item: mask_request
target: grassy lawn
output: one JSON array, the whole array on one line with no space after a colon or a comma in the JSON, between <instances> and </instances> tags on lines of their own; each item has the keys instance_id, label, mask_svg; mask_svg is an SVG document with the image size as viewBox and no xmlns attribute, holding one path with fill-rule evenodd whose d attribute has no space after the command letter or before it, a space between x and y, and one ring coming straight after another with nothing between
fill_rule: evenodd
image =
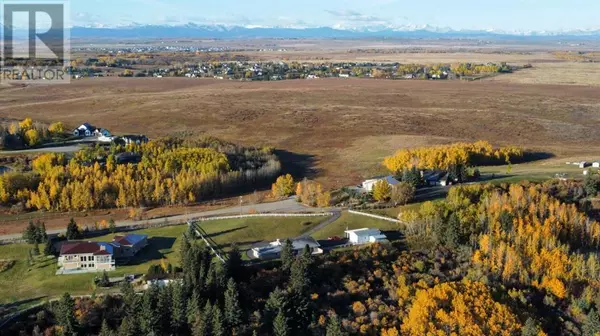
<instances>
[{"instance_id":1,"label":"grassy lawn","mask_svg":"<svg viewBox=\"0 0 600 336\"><path fill-rule=\"evenodd\" d=\"M16 303L23 305L23 300L32 299L42 300L48 297L54 297L66 292L73 294L84 294L91 293L93 289L92 284L95 273L66 275L55 276L56 268L56 259L40 257L32 267L27 266L27 254L32 245L24 244L10 244L0 246L0 258L17 260L15 265L0 274L0 304ZM281 238L296 237L307 231L327 218L328 217L292 217L288 218L280 217L208 221L203 224L204 228L222 248L228 249L234 241L243 249L256 242ZM117 265L117 270L109 273L110 277L115 277L124 275L145 273L150 265L154 263L158 264L163 257L173 264L179 264L179 247L181 234L187 230L187 225L161 227L135 231L149 236L149 246L144 249L127 265ZM114 235L108 235L87 239L93 241L111 241ZM42 251L44 246L39 246Z\"/></svg>"},{"instance_id":2,"label":"grassy lawn","mask_svg":"<svg viewBox=\"0 0 600 336\"><path fill-rule=\"evenodd\" d=\"M566 174L566 178L584 178L583 171L584 170L574 165L567 165L564 161L555 160L549 161L543 161L521 164L517 164L510 166L488 166L479 168L484 177L491 174L497 175L491 182L496 183L514 183L526 180L533 182L542 182L546 180L555 178L557 174ZM598 168L586 167L590 172L599 170Z\"/></svg>"},{"instance_id":3,"label":"grassy lawn","mask_svg":"<svg viewBox=\"0 0 600 336\"><path fill-rule=\"evenodd\" d=\"M303 234L328 218L329 217L323 216L316 217L280 217L254 218L227 220L219 220L204 222L200 224L211 237L222 249L228 250L231 246L234 241L242 251L247 249L254 244L264 241L272 241L278 239L294 238Z\"/></svg>"},{"instance_id":4,"label":"grassy lawn","mask_svg":"<svg viewBox=\"0 0 600 336\"><path fill-rule=\"evenodd\" d=\"M382 220L348 213L344 211L339 219L312 235L316 239L326 239L332 236L338 236L343 237L345 229L373 228L377 228L383 230L398 230L399 228L397 223Z\"/></svg>"},{"instance_id":5,"label":"grassy lawn","mask_svg":"<svg viewBox=\"0 0 600 336\"><path fill-rule=\"evenodd\" d=\"M394 207L390 208L380 209L376 209L365 211L367 212L396 219L400 213L400 212L405 211L413 210L415 211L419 209L423 203L419 202L417 203L413 203L401 206Z\"/></svg>"}]
</instances>

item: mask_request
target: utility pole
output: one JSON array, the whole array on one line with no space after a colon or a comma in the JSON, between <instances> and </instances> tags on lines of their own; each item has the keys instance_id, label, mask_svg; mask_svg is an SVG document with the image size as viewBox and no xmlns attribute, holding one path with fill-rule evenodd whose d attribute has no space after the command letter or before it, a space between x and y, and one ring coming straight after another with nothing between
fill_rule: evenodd
<instances>
[{"instance_id":1,"label":"utility pole","mask_svg":"<svg viewBox=\"0 0 600 336\"><path fill-rule=\"evenodd\" d=\"M241 196L239 197L240 201L240 217L243 213L242 212L243 196Z\"/></svg>"}]
</instances>

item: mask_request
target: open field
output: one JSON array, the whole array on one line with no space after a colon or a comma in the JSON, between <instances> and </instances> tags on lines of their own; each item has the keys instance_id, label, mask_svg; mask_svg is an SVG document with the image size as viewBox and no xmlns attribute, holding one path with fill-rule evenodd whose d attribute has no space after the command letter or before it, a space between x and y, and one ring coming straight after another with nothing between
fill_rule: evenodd
<instances>
[{"instance_id":1,"label":"open field","mask_svg":"<svg viewBox=\"0 0 600 336\"><path fill-rule=\"evenodd\" d=\"M510 144L524 146L529 149L548 151L560 156L594 153L600 146L591 141L600 135L600 97L595 87L547 85L524 85L489 81L479 82L392 81L351 79L303 80L272 82L239 82L177 78L137 79L106 78L75 81L67 87L55 86L0 89L0 113L9 118L21 119L26 116L46 121L63 120L74 126L85 121L109 129L114 133L142 133L152 137L181 133L208 134L249 145L269 144L278 148L286 169L299 176L315 176L329 186L342 186L356 183L376 170L382 157L391 154L399 148L423 144L482 139L497 145Z\"/></svg>"},{"instance_id":2,"label":"open field","mask_svg":"<svg viewBox=\"0 0 600 336\"><path fill-rule=\"evenodd\" d=\"M568 62L543 62L535 63L533 68L523 69L510 74L506 74L499 76L490 77L484 80L506 83L529 84L549 84L572 85L581 85L600 86L600 63Z\"/></svg>"},{"instance_id":3,"label":"open field","mask_svg":"<svg viewBox=\"0 0 600 336\"><path fill-rule=\"evenodd\" d=\"M96 274L92 273L56 276L56 259L42 259L31 267L27 267L27 254L32 245L24 244L12 244L0 246L0 255L2 259L9 259L16 260L16 264L8 270L0 273L0 304L12 303L25 299L31 299L56 296L68 291L72 294L83 294L92 292L92 280ZM205 222L201 225L224 250L228 250L235 241L241 249L246 249L252 244L266 240L271 240L297 237L317 225L328 217L294 217L288 218L272 217L231 220L218 220ZM127 265L118 266L116 271L110 272L110 276L118 276L145 273L150 265L159 263L162 258L166 258L171 264L179 265L179 254L178 250L181 234L187 230L187 225L165 227L141 230L135 232L149 235L149 245L143 250ZM89 239L93 241L112 241L113 234Z\"/></svg>"}]
</instances>

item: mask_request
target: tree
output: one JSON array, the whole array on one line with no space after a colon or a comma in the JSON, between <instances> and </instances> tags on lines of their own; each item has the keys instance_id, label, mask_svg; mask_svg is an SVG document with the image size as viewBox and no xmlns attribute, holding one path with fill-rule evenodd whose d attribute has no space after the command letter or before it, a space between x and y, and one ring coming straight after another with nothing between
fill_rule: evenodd
<instances>
[{"instance_id":1,"label":"tree","mask_svg":"<svg viewBox=\"0 0 600 336\"><path fill-rule=\"evenodd\" d=\"M282 268L285 272L289 272L294 261L294 255L293 244L291 240L287 238L282 249L281 254L281 258Z\"/></svg>"},{"instance_id":2,"label":"tree","mask_svg":"<svg viewBox=\"0 0 600 336\"><path fill-rule=\"evenodd\" d=\"M47 256L53 255L55 254L54 241L53 239L49 239L46 243L44 249L44 255Z\"/></svg>"},{"instance_id":3,"label":"tree","mask_svg":"<svg viewBox=\"0 0 600 336\"><path fill-rule=\"evenodd\" d=\"M234 245L228 254L228 258L225 265L226 273L226 278L232 278L237 281L241 281L245 276L245 272L242 259L241 254L237 245ZM223 287L225 284L225 279L221 279L223 280Z\"/></svg>"},{"instance_id":4,"label":"tree","mask_svg":"<svg viewBox=\"0 0 600 336\"><path fill-rule=\"evenodd\" d=\"M223 322L223 318L220 307L216 304L213 306L212 317L212 335L215 336L223 336L226 334L225 329Z\"/></svg>"},{"instance_id":5,"label":"tree","mask_svg":"<svg viewBox=\"0 0 600 336\"><path fill-rule=\"evenodd\" d=\"M277 314L273 322L273 335L278 336L288 336L289 332L287 322L288 322L286 317L283 311L280 310Z\"/></svg>"},{"instance_id":6,"label":"tree","mask_svg":"<svg viewBox=\"0 0 600 336\"><path fill-rule=\"evenodd\" d=\"M41 138L37 130L33 129L27 130L24 135L25 139L25 140L28 146L34 146L40 143L41 142Z\"/></svg>"},{"instance_id":7,"label":"tree","mask_svg":"<svg viewBox=\"0 0 600 336\"><path fill-rule=\"evenodd\" d=\"M224 294L224 320L227 330L236 330L238 333L242 323L242 311L239 302L239 295L237 287L235 281L230 277L227 284L227 288Z\"/></svg>"},{"instance_id":8,"label":"tree","mask_svg":"<svg viewBox=\"0 0 600 336\"><path fill-rule=\"evenodd\" d=\"M109 287L110 285L110 280L106 271L107 270L104 270L100 279L98 282L98 285L101 287Z\"/></svg>"},{"instance_id":9,"label":"tree","mask_svg":"<svg viewBox=\"0 0 600 336\"><path fill-rule=\"evenodd\" d=\"M292 265L291 270L290 285L290 289L299 293L306 293L309 288L310 288L312 275L311 273L311 269L313 261L310 249L307 245L303 251L296 259Z\"/></svg>"},{"instance_id":10,"label":"tree","mask_svg":"<svg viewBox=\"0 0 600 336\"><path fill-rule=\"evenodd\" d=\"M208 299L201 315L197 317L195 323L193 327L193 336L208 336L212 335L212 313L213 309L211 304Z\"/></svg>"},{"instance_id":11,"label":"tree","mask_svg":"<svg viewBox=\"0 0 600 336\"><path fill-rule=\"evenodd\" d=\"M113 330L111 329L106 320L107 319L103 319L100 332L98 336L114 336L115 334Z\"/></svg>"},{"instance_id":12,"label":"tree","mask_svg":"<svg viewBox=\"0 0 600 336\"><path fill-rule=\"evenodd\" d=\"M341 323L337 315L335 314L331 314L326 327L326 336L341 336L345 335L341 328Z\"/></svg>"},{"instance_id":13,"label":"tree","mask_svg":"<svg viewBox=\"0 0 600 336\"><path fill-rule=\"evenodd\" d=\"M114 234L115 233L117 228L115 223L114 219L111 218L109 221L109 230L111 234Z\"/></svg>"},{"instance_id":14,"label":"tree","mask_svg":"<svg viewBox=\"0 0 600 336\"><path fill-rule=\"evenodd\" d=\"M144 292L143 297L141 315L140 322L140 326L143 334L148 335L152 334L156 334L158 330L159 321L156 307L158 299L158 294L159 288L155 285L151 285L149 289Z\"/></svg>"},{"instance_id":15,"label":"tree","mask_svg":"<svg viewBox=\"0 0 600 336\"><path fill-rule=\"evenodd\" d=\"M80 239L82 238L82 234L77 224L73 218L71 218L67 226L66 236L68 240L75 240Z\"/></svg>"},{"instance_id":16,"label":"tree","mask_svg":"<svg viewBox=\"0 0 600 336\"><path fill-rule=\"evenodd\" d=\"M414 186L406 182L400 182L400 183L392 187L391 196L391 200L396 204L406 205L408 203L413 200L416 190Z\"/></svg>"},{"instance_id":17,"label":"tree","mask_svg":"<svg viewBox=\"0 0 600 336\"><path fill-rule=\"evenodd\" d=\"M592 197L596 196L600 190L600 175L587 175L584 180L584 188L587 194Z\"/></svg>"},{"instance_id":18,"label":"tree","mask_svg":"<svg viewBox=\"0 0 600 336\"><path fill-rule=\"evenodd\" d=\"M184 290L183 286L179 283L172 284L172 292L171 325L171 329L174 334L182 334L187 322L187 312L186 301L184 295Z\"/></svg>"},{"instance_id":19,"label":"tree","mask_svg":"<svg viewBox=\"0 0 600 336\"><path fill-rule=\"evenodd\" d=\"M390 185L386 180L382 179L382 180L377 181L373 187L372 194L373 192L373 197L376 201L380 201L381 202L386 201L390 199L392 193L392 189Z\"/></svg>"},{"instance_id":20,"label":"tree","mask_svg":"<svg viewBox=\"0 0 600 336\"><path fill-rule=\"evenodd\" d=\"M36 242L34 245L33 249L32 247L32 255L35 256L39 256L40 254L39 244Z\"/></svg>"},{"instance_id":21,"label":"tree","mask_svg":"<svg viewBox=\"0 0 600 336\"><path fill-rule=\"evenodd\" d=\"M540 330L537 325L535 321L535 320L530 317L528 318L527 318L526 322L521 332L521 336L538 336Z\"/></svg>"},{"instance_id":22,"label":"tree","mask_svg":"<svg viewBox=\"0 0 600 336\"><path fill-rule=\"evenodd\" d=\"M65 133L65 128L63 123L61 122L56 122L49 125L48 130L52 135L63 135L61 134Z\"/></svg>"},{"instance_id":23,"label":"tree","mask_svg":"<svg viewBox=\"0 0 600 336\"><path fill-rule=\"evenodd\" d=\"M77 321L75 315L75 302L69 293L64 293L59 302L56 317L59 326L63 328L64 335L74 335L77 327Z\"/></svg>"},{"instance_id":24,"label":"tree","mask_svg":"<svg viewBox=\"0 0 600 336\"><path fill-rule=\"evenodd\" d=\"M26 229L24 230L22 238L29 244L33 244L37 242L38 242L38 230L36 226L34 225L33 221L29 221L29 223Z\"/></svg>"},{"instance_id":25,"label":"tree","mask_svg":"<svg viewBox=\"0 0 600 336\"><path fill-rule=\"evenodd\" d=\"M295 185L292 175L287 174L278 177L276 181L272 186L272 192L273 196L277 198L281 198L289 196L293 194Z\"/></svg>"},{"instance_id":26,"label":"tree","mask_svg":"<svg viewBox=\"0 0 600 336\"><path fill-rule=\"evenodd\" d=\"M158 299L156 308L156 312L158 316L158 334L168 334L171 327L171 318L172 314L171 310L172 306L172 286L166 286L159 289Z\"/></svg>"},{"instance_id":27,"label":"tree","mask_svg":"<svg viewBox=\"0 0 600 336\"><path fill-rule=\"evenodd\" d=\"M135 336L140 335L140 331L138 330L137 325L133 316L129 315L126 315L123 319L117 333L118 336Z\"/></svg>"},{"instance_id":28,"label":"tree","mask_svg":"<svg viewBox=\"0 0 600 336\"><path fill-rule=\"evenodd\" d=\"M596 336L599 332L600 334L600 317L596 310L592 309L588 314L587 317L582 326L582 332L583 336Z\"/></svg>"}]
</instances>

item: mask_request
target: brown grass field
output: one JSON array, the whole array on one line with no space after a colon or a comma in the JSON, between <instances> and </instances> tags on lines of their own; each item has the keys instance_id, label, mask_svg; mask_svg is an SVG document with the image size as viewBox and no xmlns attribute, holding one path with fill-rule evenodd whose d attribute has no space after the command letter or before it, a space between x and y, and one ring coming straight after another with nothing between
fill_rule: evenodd
<instances>
[{"instance_id":1,"label":"brown grass field","mask_svg":"<svg viewBox=\"0 0 600 336\"><path fill-rule=\"evenodd\" d=\"M559 156L593 153L600 147L594 141L600 134L600 96L598 87L505 83L498 81L468 82L402 81L347 79L300 80L273 82L239 82L197 79L170 78L144 79L106 78L78 80L67 85L15 88L0 88L0 113L2 117L18 119L28 116L38 120L51 121L61 120L73 126L86 122L109 129L115 134L140 133L153 137L183 132L212 135L247 145L267 144L289 152L283 159L289 165L311 165L317 178L332 187L355 183L378 170L380 160L401 147L466 140L484 139L498 145L513 144L532 149L549 151Z\"/></svg>"}]
</instances>

